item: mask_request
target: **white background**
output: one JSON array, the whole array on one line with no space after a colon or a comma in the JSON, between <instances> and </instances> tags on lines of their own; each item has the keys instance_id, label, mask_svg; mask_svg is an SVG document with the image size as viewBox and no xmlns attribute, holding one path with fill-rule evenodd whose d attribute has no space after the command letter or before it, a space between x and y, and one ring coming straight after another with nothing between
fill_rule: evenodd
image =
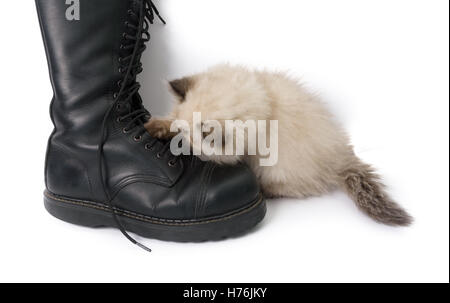
<instances>
[{"instance_id":1,"label":"white background","mask_svg":"<svg viewBox=\"0 0 450 303\"><path fill-rule=\"evenodd\" d=\"M411 228L392 228L377 224L359 212L350 200L341 192L305 201L285 200L269 201L267 217L261 226L245 237L217 243L181 244L142 240L155 250L151 255L132 245L115 229L93 230L60 222L46 213L42 203L44 159L47 138L52 129L48 109L52 93L33 0L21 1L0 1L1 59L1 110L0 119L1 139L0 281L89 282L349 282L448 282L449 278L449 85L448 0L338 0L173 0L155 1L168 22L166 28L156 24L152 29L153 41L143 60L146 70L141 79L146 88L142 90L148 108L158 115L165 112L170 101L164 80L199 71L213 64L227 61L257 67L288 70L294 75L301 76L311 89L320 93L350 133L359 156L376 166L385 178L391 193L417 220Z\"/></svg>"}]
</instances>

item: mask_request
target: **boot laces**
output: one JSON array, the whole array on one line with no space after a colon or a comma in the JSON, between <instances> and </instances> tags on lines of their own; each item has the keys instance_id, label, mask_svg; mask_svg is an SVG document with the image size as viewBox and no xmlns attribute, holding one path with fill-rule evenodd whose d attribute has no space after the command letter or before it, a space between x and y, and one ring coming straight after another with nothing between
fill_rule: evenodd
<instances>
[{"instance_id":1,"label":"boot laces","mask_svg":"<svg viewBox=\"0 0 450 303\"><path fill-rule=\"evenodd\" d=\"M142 100L138 92L141 86L137 81L137 77L143 70L141 57L146 48L146 42L150 41L151 36L149 32L150 24L153 24L156 16L164 24L166 24L165 20L161 17L158 10L151 0L140 0L138 9L132 9L128 10L128 21L125 23L127 31L123 33L124 42L120 47L121 52L127 54L119 58L120 67L119 72L125 76L118 83L120 90L114 94L114 102L108 109L103 119L101 130L101 137L98 146L98 169L103 191L106 197L107 203L112 211L113 218L117 226L124 236L134 244L151 253L151 249L140 243L130 236L119 219L117 210L113 203L113 199L110 194L105 180L103 163L104 157L104 146L107 136L107 125L112 112L115 109L122 114L119 119L119 122L127 123L123 129L124 133L128 133L135 129L139 129L134 139L139 142L146 131L144 125L151 118L151 114L144 108ZM167 152L171 142L166 142L163 148L158 154L158 159ZM152 149L158 140L154 138L150 142L146 144L146 149ZM179 157L176 157L169 162L171 166L177 163Z\"/></svg>"}]
</instances>

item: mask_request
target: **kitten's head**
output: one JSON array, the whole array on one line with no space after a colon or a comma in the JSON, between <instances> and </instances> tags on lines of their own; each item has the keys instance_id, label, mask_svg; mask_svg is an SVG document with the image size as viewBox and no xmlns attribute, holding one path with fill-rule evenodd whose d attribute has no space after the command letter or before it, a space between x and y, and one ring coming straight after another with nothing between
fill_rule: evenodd
<instances>
[{"instance_id":1,"label":"kitten's head","mask_svg":"<svg viewBox=\"0 0 450 303\"><path fill-rule=\"evenodd\" d=\"M172 112L174 118L192 122L192 114L195 112L201 112L203 121L210 120L255 120L265 118L267 108L264 103L266 96L265 89L258 79L257 74L243 67L225 64L213 67L205 72L174 80L169 83L170 90L175 99L175 106Z\"/></svg>"},{"instance_id":2,"label":"kitten's head","mask_svg":"<svg viewBox=\"0 0 450 303\"><path fill-rule=\"evenodd\" d=\"M191 144L192 142L192 133L194 129L201 129L205 125L209 125L219 122L222 128L222 134L223 138L235 135L225 133L226 129L225 124L226 120L238 121L257 120L265 119L269 113L266 103L266 93L256 74L243 67L236 67L228 65L218 65L204 72L172 81L168 84L175 99L175 105L170 116L175 120L180 120L187 121L190 127L191 133ZM196 121L194 126L193 113L201 113L201 121ZM206 137L209 133L207 132L202 134ZM211 123L212 119L216 122Z\"/></svg>"}]
</instances>

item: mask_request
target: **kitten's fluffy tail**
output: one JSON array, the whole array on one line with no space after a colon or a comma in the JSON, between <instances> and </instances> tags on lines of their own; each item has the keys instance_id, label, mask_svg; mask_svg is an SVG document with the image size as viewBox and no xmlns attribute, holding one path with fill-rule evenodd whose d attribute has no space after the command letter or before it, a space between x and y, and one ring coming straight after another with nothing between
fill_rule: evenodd
<instances>
[{"instance_id":1,"label":"kitten's fluffy tail","mask_svg":"<svg viewBox=\"0 0 450 303\"><path fill-rule=\"evenodd\" d=\"M380 178L374 171L372 167L362 162L358 158L354 157L350 164L339 173L341 185L359 208L375 220L381 223L394 226L408 226L413 222L413 218L403 209L388 196L384 189L384 185L381 183Z\"/></svg>"}]
</instances>

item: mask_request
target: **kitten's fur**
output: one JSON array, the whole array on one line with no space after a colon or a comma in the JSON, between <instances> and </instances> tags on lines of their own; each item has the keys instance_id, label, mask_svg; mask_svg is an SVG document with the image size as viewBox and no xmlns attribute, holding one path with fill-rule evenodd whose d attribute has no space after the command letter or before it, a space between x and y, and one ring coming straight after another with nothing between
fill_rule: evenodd
<instances>
[{"instance_id":1,"label":"kitten's fur","mask_svg":"<svg viewBox=\"0 0 450 303\"><path fill-rule=\"evenodd\" d=\"M175 120L186 120L192 124L192 112L202 112L202 121L211 120L279 120L279 163L272 167L260 167L258 156L214 156L207 159L220 163L233 163L244 160L253 169L260 181L263 192L270 197L291 197L302 198L324 194L336 188L340 188L346 191L360 209L379 222L391 225L409 225L413 219L386 194L378 176L370 166L362 162L354 153L346 134L320 101L314 96L306 91L300 84L281 73L273 73L249 70L245 68L227 65L219 65L203 73L170 82L170 87L177 101L173 111L165 118L151 120L146 127L152 135L162 138L169 138L175 134L170 134L170 123Z\"/></svg>"}]
</instances>

